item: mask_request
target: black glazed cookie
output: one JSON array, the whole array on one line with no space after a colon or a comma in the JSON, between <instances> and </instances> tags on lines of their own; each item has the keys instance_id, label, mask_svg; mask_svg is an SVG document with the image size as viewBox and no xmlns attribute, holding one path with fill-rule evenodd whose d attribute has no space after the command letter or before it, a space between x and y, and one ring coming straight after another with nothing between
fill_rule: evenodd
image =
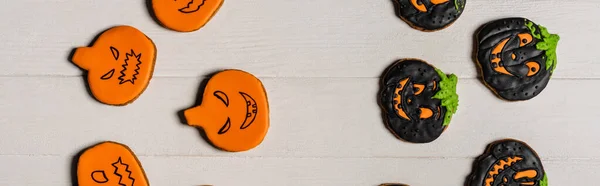
<instances>
[{"instance_id":1,"label":"black glazed cookie","mask_svg":"<svg viewBox=\"0 0 600 186\"><path fill-rule=\"evenodd\" d=\"M474 169L469 178L466 186L521 186L525 185L530 186L547 186L548 184L547 177L540 159L534 150L525 143L523 142L511 139L508 139L495 142L491 144L483 155L478 158L475 164Z\"/></svg>"},{"instance_id":2,"label":"black glazed cookie","mask_svg":"<svg viewBox=\"0 0 600 186\"><path fill-rule=\"evenodd\" d=\"M458 96L456 93L456 84L458 80L456 76L452 74L448 76L438 69L437 69L425 62L417 59L404 59L396 62L387 69L382 78L379 99L380 105L383 111L383 115L386 126L396 137L415 143L427 143L433 141L439 137L449 124L453 114L456 112L458 105Z\"/></svg>"},{"instance_id":3,"label":"black glazed cookie","mask_svg":"<svg viewBox=\"0 0 600 186\"><path fill-rule=\"evenodd\" d=\"M477 63L480 69L485 84L502 99L513 101L528 100L538 95L545 88L549 81L556 66L556 47L559 40L559 35L551 34L544 27L536 24L525 18L505 18L488 23L481 28L477 35Z\"/></svg>"},{"instance_id":4,"label":"black glazed cookie","mask_svg":"<svg viewBox=\"0 0 600 186\"><path fill-rule=\"evenodd\" d=\"M436 31L447 27L453 23L459 18L463 11L467 0L393 0L395 7L397 16L409 24L413 28L424 31Z\"/></svg>"}]
</instances>

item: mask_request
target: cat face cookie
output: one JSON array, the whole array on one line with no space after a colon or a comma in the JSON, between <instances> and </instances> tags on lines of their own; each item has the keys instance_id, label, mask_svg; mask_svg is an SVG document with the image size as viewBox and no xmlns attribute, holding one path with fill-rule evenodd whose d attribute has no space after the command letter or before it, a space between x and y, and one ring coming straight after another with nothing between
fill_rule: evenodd
<instances>
[{"instance_id":1,"label":"cat face cookie","mask_svg":"<svg viewBox=\"0 0 600 186\"><path fill-rule=\"evenodd\" d=\"M517 101L528 100L538 95L544 90L550 79L557 64L556 48L560 37L554 34L550 34L545 27L536 24L525 18L507 18L491 22L483 26L477 35L477 63L480 69L485 84L502 99L513 101Z\"/></svg>"},{"instance_id":2,"label":"cat face cookie","mask_svg":"<svg viewBox=\"0 0 600 186\"><path fill-rule=\"evenodd\" d=\"M424 31L436 31L448 27L458 19L462 13L466 4L466 0L392 0L396 8L396 14L413 28Z\"/></svg>"},{"instance_id":3,"label":"cat face cookie","mask_svg":"<svg viewBox=\"0 0 600 186\"><path fill-rule=\"evenodd\" d=\"M541 161L535 151L525 143L517 140L508 139L496 142L490 145L484 154L477 159L474 170L469 177L468 186L548 186L548 180Z\"/></svg>"},{"instance_id":4,"label":"cat face cookie","mask_svg":"<svg viewBox=\"0 0 600 186\"><path fill-rule=\"evenodd\" d=\"M427 143L433 141L439 137L449 124L453 114L457 111L458 103L458 96L456 93L456 85L458 80L455 75L446 75L441 71L423 61L416 59L406 59L396 62L387 69L382 79L379 99L384 115L384 119L388 129L396 136L407 141L417 143Z\"/></svg>"}]
</instances>

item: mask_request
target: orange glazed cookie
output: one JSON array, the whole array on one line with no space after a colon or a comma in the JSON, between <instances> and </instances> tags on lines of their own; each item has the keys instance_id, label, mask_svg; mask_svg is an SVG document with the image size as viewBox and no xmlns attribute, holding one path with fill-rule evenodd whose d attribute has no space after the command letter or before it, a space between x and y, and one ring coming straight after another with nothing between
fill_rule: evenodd
<instances>
[{"instance_id":1,"label":"orange glazed cookie","mask_svg":"<svg viewBox=\"0 0 600 186\"><path fill-rule=\"evenodd\" d=\"M217 12L223 3L223 0L152 0L152 6L154 14L161 23L164 26L170 29L181 32L191 32L199 29L205 25Z\"/></svg>"},{"instance_id":2,"label":"orange glazed cookie","mask_svg":"<svg viewBox=\"0 0 600 186\"><path fill-rule=\"evenodd\" d=\"M117 26L106 31L100 35L92 47L81 47L76 49L72 59L73 63L84 70L88 71L87 78L91 92L96 99L103 103L111 105L125 105L134 101L146 88L152 76L154 68L156 56L156 49L154 43L145 35L137 29L130 26Z\"/></svg>"},{"instance_id":3,"label":"orange glazed cookie","mask_svg":"<svg viewBox=\"0 0 600 186\"><path fill-rule=\"evenodd\" d=\"M131 150L125 145L114 142L103 142L85 150L79 158L77 165L77 178L79 186L148 186L149 184L143 169L139 161Z\"/></svg>"},{"instance_id":4,"label":"orange glazed cookie","mask_svg":"<svg viewBox=\"0 0 600 186\"><path fill-rule=\"evenodd\" d=\"M226 151L236 152L249 150L259 145L265 137L269 127L269 111L267 95L261 81L251 74L240 70L225 70L214 75L208 82L202 97L202 105L184 111L185 117L189 125L203 128L208 138L213 145Z\"/></svg>"}]
</instances>

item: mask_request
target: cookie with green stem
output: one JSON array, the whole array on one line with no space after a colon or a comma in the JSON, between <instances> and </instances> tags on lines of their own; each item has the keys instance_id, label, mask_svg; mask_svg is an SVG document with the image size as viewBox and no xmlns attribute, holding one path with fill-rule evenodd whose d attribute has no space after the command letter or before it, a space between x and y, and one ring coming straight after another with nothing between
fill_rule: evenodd
<instances>
[{"instance_id":1,"label":"cookie with green stem","mask_svg":"<svg viewBox=\"0 0 600 186\"><path fill-rule=\"evenodd\" d=\"M423 61L418 59L403 59L394 63L387 69L382 78L379 96L379 103L383 111L383 115L386 126L395 136L406 141L416 143L428 143L433 141L438 138L450 123L453 114L457 111L458 103L458 96L456 92L457 77L453 74L447 75L442 71Z\"/></svg>"},{"instance_id":2,"label":"cookie with green stem","mask_svg":"<svg viewBox=\"0 0 600 186\"><path fill-rule=\"evenodd\" d=\"M557 57L556 50L558 42L560 38L558 35L549 33L546 28L527 19L518 17L516 18L506 18L493 21L483 26L478 33L476 37L478 45L476 49L477 61L484 83L497 95L504 100L515 101L529 100L538 95L545 89L557 65Z\"/></svg>"},{"instance_id":3,"label":"cookie with green stem","mask_svg":"<svg viewBox=\"0 0 600 186\"><path fill-rule=\"evenodd\" d=\"M467 186L548 186L548 179L543 167L542 163L536 152L528 145L524 142L512 139L507 139L494 142L489 145L484 154L478 158L474 165L474 169L467 182Z\"/></svg>"}]
</instances>

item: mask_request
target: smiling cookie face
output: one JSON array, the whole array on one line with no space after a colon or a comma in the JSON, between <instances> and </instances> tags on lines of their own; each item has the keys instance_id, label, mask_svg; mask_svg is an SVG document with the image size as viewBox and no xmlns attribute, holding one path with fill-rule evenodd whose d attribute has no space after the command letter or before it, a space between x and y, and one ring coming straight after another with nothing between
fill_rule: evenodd
<instances>
[{"instance_id":1,"label":"smiling cookie face","mask_svg":"<svg viewBox=\"0 0 600 186\"><path fill-rule=\"evenodd\" d=\"M479 158L477 162L476 168L470 177L469 186L547 186L547 178L541 162L539 158L532 148L523 142L515 140L505 140L496 142L489 147L484 155Z\"/></svg>"},{"instance_id":2,"label":"smiling cookie face","mask_svg":"<svg viewBox=\"0 0 600 186\"><path fill-rule=\"evenodd\" d=\"M176 31L185 32L191 32L199 29L207 23L214 16L221 6L224 0L152 0L152 5L154 13L163 26Z\"/></svg>"},{"instance_id":3,"label":"smiling cookie face","mask_svg":"<svg viewBox=\"0 0 600 186\"><path fill-rule=\"evenodd\" d=\"M502 98L508 100L527 100L536 96L545 88L548 83L556 65L556 56L555 51L559 36L550 34L543 28L524 18L509 18L499 20L486 24L481 30L477 36L478 43L477 58L485 83Z\"/></svg>"},{"instance_id":4,"label":"smiling cookie face","mask_svg":"<svg viewBox=\"0 0 600 186\"><path fill-rule=\"evenodd\" d=\"M427 31L433 31L445 28L457 20L463 12L466 2L466 0L393 0L395 4L398 16L413 27L420 30Z\"/></svg>"},{"instance_id":5,"label":"smiling cookie face","mask_svg":"<svg viewBox=\"0 0 600 186\"><path fill-rule=\"evenodd\" d=\"M380 103L383 109L387 126L395 135L410 142L423 143L431 142L439 137L449 123L451 116L456 110L458 102L458 98L455 91L456 81L456 77L452 75L448 77L430 65L422 61L410 59L408 60L402 60L393 64L386 72L383 78L380 99Z\"/></svg>"},{"instance_id":6,"label":"smiling cookie face","mask_svg":"<svg viewBox=\"0 0 600 186\"><path fill-rule=\"evenodd\" d=\"M261 143L267 132L269 125L269 112L266 94L261 82L257 78L250 74L239 70L226 70L215 75L210 79L204 91L203 98L201 106L196 107L186 110L185 115L189 125L202 127L205 131L210 141L216 146L227 151L244 151L253 148Z\"/></svg>"},{"instance_id":7,"label":"smiling cookie face","mask_svg":"<svg viewBox=\"0 0 600 186\"><path fill-rule=\"evenodd\" d=\"M111 105L124 105L131 102L143 92L149 83L153 73L156 53L155 46L152 41L141 32L135 28L128 26L119 26L110 29L100 35L92 47L81 47L75 50L72 61L81 68L88 71L88 83L94 97L101 102Z\"/></svg>"}]
</instances>

